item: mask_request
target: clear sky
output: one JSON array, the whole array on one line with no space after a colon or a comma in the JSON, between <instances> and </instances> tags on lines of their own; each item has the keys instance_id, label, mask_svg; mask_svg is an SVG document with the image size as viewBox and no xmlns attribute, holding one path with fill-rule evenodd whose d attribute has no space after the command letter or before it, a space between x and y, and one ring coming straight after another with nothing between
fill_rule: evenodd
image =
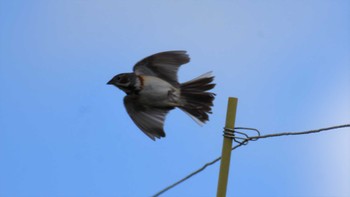
<instances>
[{"instance_id":1,"label":"clear sky","mask_svg":"<svg viewBox=\"0 0 350 197\"><path fill-rule=\"evenodd\" d=\"M346 0L297 1L293 0L281 1L198 1L178 0L165 1L59 0L0 0L0 197L71 197L150 196L220 155L222 144L222 130L224 123L228 96L239 97L236 125L259 128L263 134L288 131L300 131L350 123L350 2ZM350 128L318 134L258 140L233 152L228 187L228 196L305 197L350 197ZM210 122L201 127L180 110L173 110L167 117L165 128L168 137L155 142L151 140L136 127L127 114L122 103L124 93L105 83L116 74L131 71L133 65L142 58L157 52L176 49L189 51L191 62L180 68L179 78L182 83L208 71L213 71L217 85L213 91L217 94ZM189 196L215 196L219 167L219 162L163 195L168 197Z\"/></svg>"}]
</instances>

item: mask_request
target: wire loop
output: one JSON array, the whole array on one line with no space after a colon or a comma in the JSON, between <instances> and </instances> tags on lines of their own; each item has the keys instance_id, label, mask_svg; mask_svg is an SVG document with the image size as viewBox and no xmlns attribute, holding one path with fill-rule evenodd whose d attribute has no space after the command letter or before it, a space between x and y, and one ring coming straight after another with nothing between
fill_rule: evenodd
<instances>
[{"instance_id":1,"label":"wire loop","mask_svg":"<svg viewBox=\"0 0 350 197\"><path fill-rule=\"evenodd\" d=\"M260 136L260 132L259 130L254 128L240 127L235 127L234 129L230 128L224 127L223 136L225 137L232 138L236 143L244 145L248 144L249 141L256 141ZM253 137L250 137L246 132L249 131L255 131L255 132L257 135ZM242 131L237 131L240 130Z\"/></svg>"}]
</instances>

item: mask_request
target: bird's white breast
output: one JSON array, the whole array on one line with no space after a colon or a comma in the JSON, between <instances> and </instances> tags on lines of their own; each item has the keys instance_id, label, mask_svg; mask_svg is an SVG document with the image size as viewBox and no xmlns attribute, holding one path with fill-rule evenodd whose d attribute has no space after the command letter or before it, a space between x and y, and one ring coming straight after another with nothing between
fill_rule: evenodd
<instances>
[{"instance_id":1,"label":"bird's white breast","mask_svg":"<svg viewBox=\"0 0 350 197\"><path fill-rule=\"evenodd\" d=\"M142 76L141 82L142 88L139 94L140 94L140 102L141 102L148 105L159 106L164 106L175 105L170 103L174 100L174 97L180 97L180 91L169 83L159 78L151 76Z\"/></svg>"}]
</instances>

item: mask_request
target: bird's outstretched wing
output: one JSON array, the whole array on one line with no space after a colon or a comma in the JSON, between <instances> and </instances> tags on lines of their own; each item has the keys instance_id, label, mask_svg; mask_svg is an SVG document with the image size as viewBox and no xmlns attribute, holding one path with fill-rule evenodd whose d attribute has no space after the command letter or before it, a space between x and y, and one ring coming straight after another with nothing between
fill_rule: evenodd
<instances>
[{"instance_id":1,"label":"bird's outstretched wing","mask_svg":"<svg viewBox=\"0 0 350 197\"><path fill-rule=\"evenodd\" d=\"M166 114L169 112L170 108L168 109L162 109L145 106L138 104L137 99L137 97L133 95L128 95L124 97L124 104L127 111L129 115L136 125L149 137L154 141L156 137L157 138L165 137L165 133L163 129L164 122Z\"/></svg>"},{"instance_id":2,"label":"bird's outstretched wing","mask_svg":"<svg viewBox=\"0 0 350 197\"><path fill-rule=\"evenodd\" d=\"M178 69L181 65L189 62L190 60L189 56L186 53L186 51L167 51L165 52L161 52L147 57L140 61L134 66L133 71L138 75L146 75L155 76L160 78L168 82L176 87L180 85L179 84L177 78L177 73Z\"/></svg>"}]
</instances>

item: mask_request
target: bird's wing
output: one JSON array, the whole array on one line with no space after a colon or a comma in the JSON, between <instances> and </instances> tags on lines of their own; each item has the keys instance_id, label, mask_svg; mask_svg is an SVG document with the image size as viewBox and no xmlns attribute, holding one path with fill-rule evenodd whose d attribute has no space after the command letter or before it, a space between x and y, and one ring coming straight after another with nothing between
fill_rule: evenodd
<instances>
[{"instance_id":1,"label":"bird's wing","mask_svg":"<svg viewBox=\"0 0 350 197\"><path fill-rule=\"evenodd\" d=\"M154 141L156 137L157 138L165 137L165 133L163 129L164 122L166 114L168 113L170 109L162 109L145 106L138 104L137 99L134 95L128 95L124 97L124 104L127 111L129 115L136 125L149 137Z\"/></svg>"},{"instance_id":2,"label":"bird's wing","mask_svg":"<svg viewBox=\"0 0 350 197\"><path fill-rule=\"evenodd\" d=\"M190 60L189 56L186 53L186 51L166 51L149 56L140 61L134 66L133 71L138 75L146 75L155 76L160 78L168 82L176 87L179 85L177 78L177 73L178 69L181 65L189 62Z\"/></svg>"}]
</instances>

